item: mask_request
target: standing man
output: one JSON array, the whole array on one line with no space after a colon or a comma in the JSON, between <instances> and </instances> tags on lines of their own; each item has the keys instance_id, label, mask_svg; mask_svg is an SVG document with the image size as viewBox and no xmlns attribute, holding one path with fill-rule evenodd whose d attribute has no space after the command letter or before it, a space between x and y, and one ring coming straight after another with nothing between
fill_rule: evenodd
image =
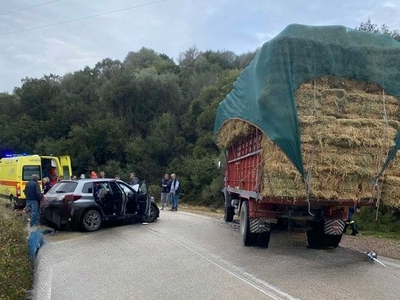
<instances>
[{"instance_id":1,"label":"standing man","mask_svg":"<svg viewBox=\"0 0 400 300\"><path fill-rule=\"evenodd\" d=\"M170 211L176 211L178 210L179 198L180 187L180 183L176 177L176 175L175 174L171 174L171 180L170 193L172 205L172 209L171 207Z\"/></svg>"},{"instance_id":2,"label":"standing man","mask_svg":"<svg viewBox=\"0 0 400 300\"><path fill-rule=\"evenodd\" d=\"M24 190L26 197L26 210L31 212L31 216L30 225L31 227L40 225L39 224L39 204L42 197L41 191L38 183L39 175L35 174L33 174L31 180L26 184L25 191Z\"/></svg>"},{"instance_id":3,"label":"standing man","mask_svg":"<svg viewBox=\"0 0 400 300\"><path fill-rule=\"evenodd\" d=\"M161 181L161 209L164 210L164 206L168 207L168 200L170 197L170 191L171 181L168 174L165 174Z\"/></svg>"},{"instance_id":4,"label":"standing man","mask_svg":"<svg viewBox=\"0 0 400 300\"><path fill-rule=\"evenodd\" d=\"M106 178L105 173L106 172L102 171L100 173L100 178Z\"/></svg>"},{"instance_id":5,"label":"standing man","mask_svg":"<svg viewBox=\"0 0 400 300\"><path fill-rule=\"evenodd\" d=\"M134 172L133 172L131 173L130 174L130 185L134 185L139 184L139 181L138 176L137 178Z\"/></svg>"}]
</instances>

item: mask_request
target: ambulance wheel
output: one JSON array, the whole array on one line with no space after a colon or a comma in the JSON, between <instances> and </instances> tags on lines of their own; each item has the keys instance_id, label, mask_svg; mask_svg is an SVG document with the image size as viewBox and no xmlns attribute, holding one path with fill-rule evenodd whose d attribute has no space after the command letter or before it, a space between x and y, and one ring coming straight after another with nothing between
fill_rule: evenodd
<instances>
[{"instance_id":1,"label":"ambulance wheel","mask_svg":"<svg viewBox=\"0 0 400 300\"><path fill-rule=\"evenodd\" d=\"M240 214L240 231L244 245L246 246L250 246L254 244L256 237L257 239L257 234L253 233L250 232L250 225L249 210L249 206L248 201L244 201L242 204Z\"/></svg>"},{"instance_id":2,"label":"ambulance wheel","mask_svg":"<svg viewBox=\"0 0 400 300\"><path fill-rule=\"evenodd\" d=\"M12 210L16 210L18 207L18 206L15 199L12 199L11 202L11 208Z\"/></svg>"}]
</instances>

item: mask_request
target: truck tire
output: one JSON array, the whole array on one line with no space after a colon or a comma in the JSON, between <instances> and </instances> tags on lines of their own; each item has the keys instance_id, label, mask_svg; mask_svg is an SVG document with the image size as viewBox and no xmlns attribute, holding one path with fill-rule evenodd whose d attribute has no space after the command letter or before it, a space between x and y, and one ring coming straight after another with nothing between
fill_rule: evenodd
<instances>
[{"instance_id":1,"label":"truck tire","mask_svg":"<svg viewBox=\"0 0 400 300\"><path fill-rule=\"evenodd\" d=\"M266 232L259 233L258 240L258 245L263 248L268 248L270 239L270 235L271 233L270 231L266 231Z\"/></svg>"},{"instance_id":2,"label":"truck tire","mask_svg":"<svg viewBox=\"0 0 400 300\"><path fill-rule=\"evenodd\" d=\"M321 248L325 249L330 248L336 248L338 247L342 237L342 235L333 235L323 234L321 241Z\"/></svg>"},{"instance_id":3,"label":"truck tire","mask_svg":"<svg viewBox=\"0 0 400 300\"><path fill-rule=\"evenodd\" d=\"M234 207L225 205L224 220L226 222L231 222L233 221L234 213Z\"/></svg>"},{"instance_id":4,"label":"truck tire","mask_svg":"<svg viewBox=\"0 0 400 300\"><path fill-rule=\"evenodd\" d=\"M321 249L336 248L338 247L342 237L342 235L337 235L325 234L324 231L324 222L322 221L316 221L312 223L313 228L312 229L307 231L307 233L308 247L314 249Z\"/></svg>"},{"instance_id":5,"label":"truck tire","mask_svg":"<svg viewBox=\"0 0 400 300\"><path fill-rule=\"evenodd\" d=\"M257 234L253 233L250 232L250 227L249 210L249 206L248 201L244 201L242 204L240 214L240 231L244 245L247 246L252 246L254 243L257 236Z\"/></svg>"},{"instance_id":6,"label":"truck tire","mask_svg":"<svg viewBox=\"0 0 400 300\"><path fill-rule=\"evenodd\" d=\"M309 225L313 228L307 231L307 236L308 248L315 249L321 249L321 243L323 235L323 221L314 221Z\"/></svg>"}]
</instances>

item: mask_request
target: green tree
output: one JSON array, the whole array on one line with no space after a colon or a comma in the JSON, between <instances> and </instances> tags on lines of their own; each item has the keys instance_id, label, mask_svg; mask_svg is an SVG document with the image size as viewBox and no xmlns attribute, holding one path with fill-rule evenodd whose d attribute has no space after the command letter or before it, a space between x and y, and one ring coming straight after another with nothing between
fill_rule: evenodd
<instances>
[{"instance_id":1,"label":"green tree","mask_svg":"<svg viewBox=\"0 0 400 300\"><path fill-rule=\"evenodd\" d=\"M376 24L372 23L372 22L369 17L366 22L361 22L360 26L355 28L358 29L356 30L374 33L376 33L388 35L392 37L398 41L400 41L400 34L399 30L390 30L388 26L385 23L380 26Z\"/></svg>"}]
</instances>

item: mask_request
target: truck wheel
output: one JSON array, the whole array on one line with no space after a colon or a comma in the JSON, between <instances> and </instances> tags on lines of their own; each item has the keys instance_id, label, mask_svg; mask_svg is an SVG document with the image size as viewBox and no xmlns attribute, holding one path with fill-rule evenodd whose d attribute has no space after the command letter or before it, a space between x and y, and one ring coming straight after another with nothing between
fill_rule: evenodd
<instances>
[{"instance_id":1,"label":"truck wheel","mask_svg":"<svg viewBox=\"0 0 400 300\"><path fill-rule=\"evenodd\" d=\"M268 248L269 243L270 239L270 231L265 232L259 233L258 240L258 245L263 248Z\"/></svg>"},{"instance_id":2,"label":"truck wheel","mask_svg":"<svg viewBox=\"0 0 400 300\"><path fill-rule=\"evenodd\" d=\"M324 230L323 225L323 221L312 221L311 224L312 229L308 230L307 233L307 237L308 247L312 249L321 249L321 244Z\"/></svg>"},{"instance_id":3,"label":"truck wheel","mask_svg":"<svg viewBox=\"0 0 400 300\"><path fill-rule=\"evenodd\" d=\"M240 231L244 245L249 246L253 245L256 237L256 234L250 232L250 228L249 209L249 205L247 201L243 201L240 214Z\"/></svg>"},{"instance_id":4,"label":"truck wheel","mask_svg":"<svg viewBox=\"0 0 400 300\"><path fill-rule=\"evenodd\" d=\"M336 248L338 247L342 237L342 235L333 235L323 234L321 241L321 248Z\"/></svg>"},{"instance_id":5,"label":"truck wheel","mask_svg":"<svg viewBox=\"0 0 400 300\"><path fill-rule=\"evenodd\" d=\"M324 232L324 222L322 221L316 221L312 223L312 229L307 231L307 236L308 244L309 248L318 249L336 248L338 247L342 237L342 235L338 235L326 234Z\"/></svg>"},{"instance_id":6,"label":"truck wheel","mask_svg":"<svg viewBox=\"0 0 400 300\"><path fill-rule=\"evenodd\" d=\"M232 222L234 215L234 207L225 205L224 221L227 222Z\"/></svg>"}]
</instances>

